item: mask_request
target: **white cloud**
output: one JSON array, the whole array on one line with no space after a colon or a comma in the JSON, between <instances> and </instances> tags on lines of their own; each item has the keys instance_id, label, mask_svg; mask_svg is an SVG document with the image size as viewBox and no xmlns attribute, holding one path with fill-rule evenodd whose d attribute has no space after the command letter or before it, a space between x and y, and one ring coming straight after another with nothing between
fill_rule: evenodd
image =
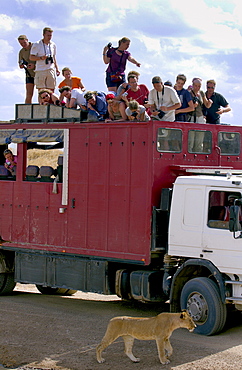
<instances>
[{"instance_id":1,"label":"white cloud","mask_svg":"<svg viewBox=\"0 0 242 370\"><path fill-rule=\"evenodd\" d=\"M7 66L7 63L9 55L13 53L14 49L13 48L9 43L7 40L1 39L0 40L0 49L2 52L0 54L0 64L2 67L3 70L3 67Z\"/></svg>"},{"instance_id":2,"label":"white cloud","mask_svg":"<svg viewBox=\"0 0 242 370\"><path fill-rule=\"evenodd\" d=\"M152 52L156 55L161 53L162 51L160 42L160 38L157 39L157 38L148 37L144 35L140 35L139 39L143 42L148 52Z\"/></svg>"},{"instance_id":3,"label":"white cloud","mask_svg":"<svg viewBox=\"0 0 242 370\"><path fill-rule=\"evenodd\" d=\"M0 14L0 27L1 31L4 31L4 33L8 31L11 31L13 28L14 24L14 20L10 17L4 14Z\"/></svg>"},{"instance_id":4,"label":"white cloud","mask_svg":"<svg viewBox=\"0 0 242 370\"><path fill-rule=\"evenodd\" d=\"M77 20L91 16L95 15L93 10L87 10L75 9L73 10L71 15Z\"/></svg>"},{"instance_id":5,"label":"white cloud","mask_svg":"<svg viewBox=\"0 0 242 370\"><path fill-rule=\"evenodd\" d=\"M202 33L197 37L208 43L211 48L216 52L216 49L225 50L238 49L242 50L242 36L239 30L237 28L239 20L241 26L241 18L242 5L238 2L236 5L236 9L232 15L229 11L224 11L221 6L216 6L215 7L211 1L208 6L203 0L197 0L195 4L193 0L186 0L185 3L178 0L170 0L173 9L179 12L186 24L198 29ZM240 17L237 17L239 13ZM223 1L221 1L222 6Z\"/></svg>"}]
</instances>

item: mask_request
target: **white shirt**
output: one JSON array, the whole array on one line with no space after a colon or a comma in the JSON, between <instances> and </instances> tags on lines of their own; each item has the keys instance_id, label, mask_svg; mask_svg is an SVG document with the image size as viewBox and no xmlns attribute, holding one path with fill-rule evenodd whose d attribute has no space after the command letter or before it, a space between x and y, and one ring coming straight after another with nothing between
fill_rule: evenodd
<instances>
[{"instance_id":1,"label":"white shirt","mask_svg":"<svg viewBox=\"0 0 242 370\"><path fill-rule=\"evenodd\" d=\"M40 40L32 45L30 52L31 55L34 55L39 57L47 55L48 56L50 56L51 54L52 57L56 55L56 46L54 42L50 41L50 43L48 45L42 42L44 41ZM37 61L36 62L36 66L35 71L41 71L50 69L54 69L54 63L52 63L49 61L47 65L45 60L39 60Z\"/></svg>"},{"instance_id":2,"label":"white shirt","mask_svg":"<svg viewBox=\"0 0 242 370\"><path fill-rule=\"evenodd\" d=\"M171 87L165 85L164 88L164 93L163 95L161 90L159 93L156 89L152 89L149 94L148 99L148 103L154 105L155 105L156 109L160 109L160 105L161 106L169 107L174 105L175 104L180 103L180 100L176 91ZM171 121L171 122L175 121L175 110L171 110L166 112L162 119L162 121Z\"/></svg>"},{"instance_id":3,"label":"white shirt","mask_svg":"<svg viewBox=\"0 0 242 370\"><path fill-rule=\"evenodd\" d=\"M71 98L77 99L76 100L76 104L80 106L81 105L87 106L86 105L86 99L84 97L84 92L83 92L79 89L76 88L71 91Z\"/></svg>"},{"instance_id":4,"label":"white shirt","mask_svg":"<svg viewBox=\"0 0 242 370\"><path fill-rule=\"evenodd\" d=\"M140 105L139 106L139 113L141 114L145 112L145 116L144 121L149 121L150 119L150 118L147 112L146 113L146 108L144 106ZM125 111L125 112L127 116L131 116L132 114L132 112L128 106Z\"/></svg>"}]
</instances>

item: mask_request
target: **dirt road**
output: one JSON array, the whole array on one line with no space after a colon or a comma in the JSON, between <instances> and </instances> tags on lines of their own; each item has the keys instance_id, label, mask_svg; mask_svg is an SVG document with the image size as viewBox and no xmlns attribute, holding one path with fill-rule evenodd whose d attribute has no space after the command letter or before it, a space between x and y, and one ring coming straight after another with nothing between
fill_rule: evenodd
<instances>
[{"instance_id":1,"label":"dirt road","mask_svg":"<svg viewBox=\"0 0 242 370\"><path fill-rule=\"evenodd\" d=\"M176 330L171 337L171 341L174 351L169 365L161 365L158 359L155 341L135 341L134 348L134 354L141 358L141 362L136 364L131 362L123 353L123 344L121 338L105 350L103 354L106 360L105 364L98 364L95 357L95 347L101 340L105 332L107 324L110 318L120 315L143 316L153 316L161 311L161 307L123 302L115 296L107 297L95 294L87 294L78 292L72 297L46 296L39 294L35 286L18 284L12 296L0 296L0 312L1 316L0 327L1 334L0 341L0 363L7 368L27 369L92 370L113 370L132 369L145 370L149 369L200 370L238 370L242 369L242 314L233 316L233 320L224 332L219 335L211 337L200 336L183 329ZM168 307L162 307L163 311L168 311ZM240 325L235 326L235 321Z\"/></svg>"}]
</instances>

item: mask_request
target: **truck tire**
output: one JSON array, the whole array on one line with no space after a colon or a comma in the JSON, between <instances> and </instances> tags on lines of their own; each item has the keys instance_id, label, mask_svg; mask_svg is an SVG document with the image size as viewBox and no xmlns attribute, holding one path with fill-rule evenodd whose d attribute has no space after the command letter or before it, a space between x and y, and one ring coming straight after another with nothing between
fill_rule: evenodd
<instances>
[{"instance_id":1,"label":"truck tire","mask_svg":"<svg viewBox=\"0 0 242 370\"><path fill-rule=\"evenodd\" d=\"M12 293L13 290L16 284L16 283L14 280L14 273L0 273L0 295L6 295Z\"/></svg>"},{"instance_id":2,"label":"truck tire","mask_svg":"<svg viewBox=\"0 0 242 370\"><path fill-rule=\"evenodd\" d=\"M181 309L187 309L187 310L197 326L193 332L204 335L212 335L222 330L225 324L227 315L227 310L226 305L222 301L217 287L215 283L211 280L204 277L200 277L189 280L184 286L181 293L180 301Z\"/></svg>"},{"instance_id":3,"label":"truck tire","mask_svg":"<svg viewBox=\"0 0 242 370\"><path fill-rule=\"evenodd\" d=\"M59 295L68 296L72 295L76 293L76 290L67 289L63 288L57 288L49 287L45 287L41 285L36 285L37 289L43 294L48 295Z\"/></svg>"}]
</instances>

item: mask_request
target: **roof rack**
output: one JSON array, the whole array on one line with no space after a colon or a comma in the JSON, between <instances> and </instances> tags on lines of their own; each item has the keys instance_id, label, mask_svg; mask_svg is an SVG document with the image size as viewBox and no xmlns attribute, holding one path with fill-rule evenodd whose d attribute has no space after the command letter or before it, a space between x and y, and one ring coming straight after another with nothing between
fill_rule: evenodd
<instances>
[{"instance_id":1,"label":"roof rack","mask_svg":"<svg viewBox=\"0 0 242 370\"><path fill-rule=\"evenodd\" d=\"M86 113L79 109L75 109L57 106L53 105L27 104L16 104L15 109L15 123L32 123L61 122L80 122L86 119Z\"/></svg>"},{"instance_id":2,"label":"roof rack","mask_svg":"<svg viewBox=\"0 0 242 370\"><path fill-rule=\"evenodd\" d=\"M195 166L197 167L192 166L176 165L172 165L171 164L170 169L177 172L191 173L205 175L205 174L210 175L220 175L224 176L229 174L232 175L242 175L242 170L234 169L231 167L201 166Z\"/></svg>"}]
</instances>

